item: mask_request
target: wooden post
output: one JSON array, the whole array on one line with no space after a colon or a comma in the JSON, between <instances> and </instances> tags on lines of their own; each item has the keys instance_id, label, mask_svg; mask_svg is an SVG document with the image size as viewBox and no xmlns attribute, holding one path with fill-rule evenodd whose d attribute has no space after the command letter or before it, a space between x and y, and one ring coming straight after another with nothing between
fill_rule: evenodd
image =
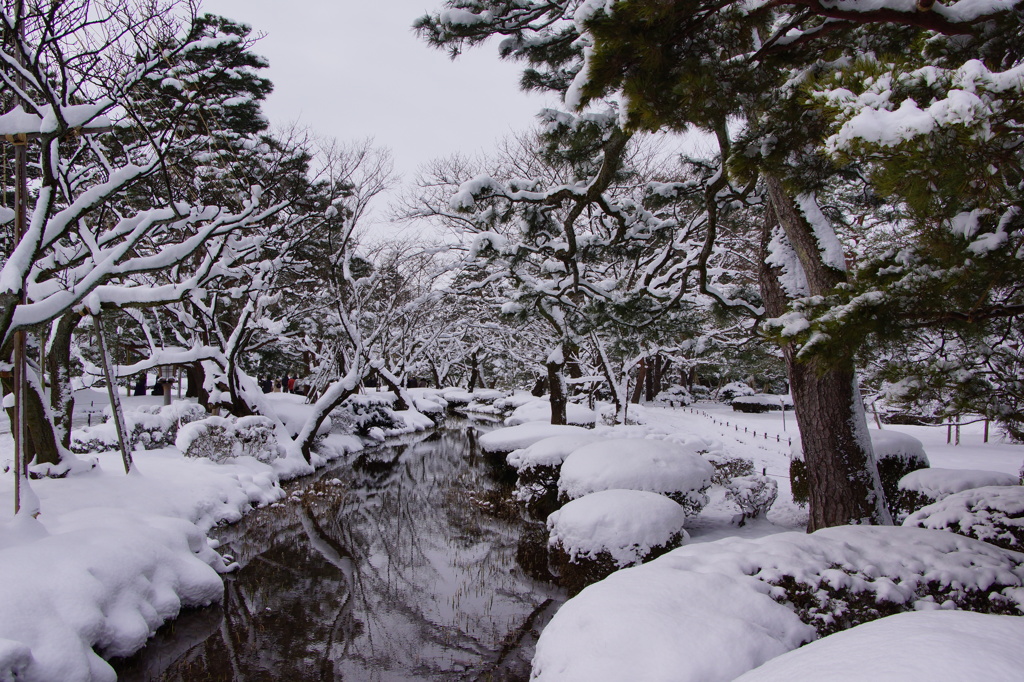
<instances>
[{"instance_id":1,"label":"wooden post","mask_svg":"<svg viewBox=\"0 0 1024 682\"><path fill-rule=\"evenodd\" d=\"M984 421L984 429L983 442L988 444L989 438L989 425L990 421L986 418Z\"/></svg>"},{"instance_id":2,"label":"wooden post","mask_svg":"<svg viewBox=\"0 0 1024 682\"><path fill-rule=\"evenodd\" d=\"M113 418L126 474L131 472L133 465L131 453L131 448L126 442L126 427L119 397L114 380L114 376L102 329L101 315L97 313L92 315L94 324L99 353L103 367L113 414Z\"/></svg>"}]
</instances>

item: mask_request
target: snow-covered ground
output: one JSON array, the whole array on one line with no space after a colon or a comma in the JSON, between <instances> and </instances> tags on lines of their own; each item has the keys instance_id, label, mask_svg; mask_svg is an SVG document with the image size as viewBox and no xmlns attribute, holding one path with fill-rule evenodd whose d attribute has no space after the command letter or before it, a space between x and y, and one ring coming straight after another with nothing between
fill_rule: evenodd
<instances>
[{"instance_id":1,"label":"snow-covered ground","mask_svg":"<svg viewBox=\"0 0 1024 682\"><path fill-rule=\"evenodd\" d=\"M10 473L0 476L0 680L112 680L115 676L100 655L123 655L139 647L160 624L174 617L181 608L210 603L222 595L218 573L230 569L230 558L219 556L205 537L213 525L236 520L250 508L280 498L280 479L297 471L289 462L262 463L248 457L222 464L186 458L173 448L134 452L138 471L126 477L117 453L102 453L96 470L62 479L32 481L42 512L38 519L13 516L13 481ZM698 517L686 520L689 548L731 536L754 539L777 533L803 530L807 512L791 502L788 480L789 439L798 437L793 413L742 414L718 404L702 404L692 408L631 407L630 416L641 424L598 431L615 437L664 439L684 444L703 441L724 454L752 458L756 468L779 481L779 498L766 518L735 526L736 509L717 485L710 490L711 501ZM920 438L934 467L985 469L1017 474L1024 459L1024 447L1000 442L997 436L983 445L981 424L963 426L960 446L945 444L945 430L923 427L888 427ZM767 628L761 641L750 643L751 660L768 660L806 639L807 629L777 610L779 606L766 598L750 616ZM720 610L725 595L737 590L737 578L708 574L687 584L686 592L665 600L666 609L679 600L680 607ZM359 447L355 439L333 436L335 450ZM10 436L1 434L0 459L11 459ZM159 403L160 398L124 399L128 410L137 402ZM104 404L105 395L97 392L92 409ZM718 636L708 631L694 646ZM533 427L517 427L533 440ZM79 405L87 408L90 401L83 393Z\"/></svg>"}]
</instances>

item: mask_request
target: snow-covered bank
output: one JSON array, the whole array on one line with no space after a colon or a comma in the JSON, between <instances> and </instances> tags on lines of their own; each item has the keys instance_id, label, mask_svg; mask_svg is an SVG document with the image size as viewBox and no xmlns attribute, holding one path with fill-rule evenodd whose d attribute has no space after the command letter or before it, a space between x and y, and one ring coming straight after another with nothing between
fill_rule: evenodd
<instances>
[{"instance_id":1,"label":"snow-covered bank","mask_svg":"<svg viewBox=\"0 0 1024 682\"><path fill-rule=\"evenodd\" d=\"M266 463L247 456L229 458L217 463L205 458L184 457L176 447L134 451L135 471L125 476L118 452L99 452L96 469L61 479L33 480L30 486L41 502L39 518L13 514L13 478L9 473L0 477L0 680L85 682L117 679L104 657L125 656L139 649L161 624L175 617L182 608L204 606L221 599L223 588L219 574L232 569L230 557L221 557L207 534L214 526L239 520L250 509L277 501L283 496L281 481L307 473L342 454L363 448L358 437L335 433L327 435L311 464L285 456ZM434 424L417 412L399 413L405 425L387 436L426 428ZM0 459L10 459L13 446L7 433L0 442ZM292 411L302 411L296 396L285 397Z\"/></svg>"}]
</instances>

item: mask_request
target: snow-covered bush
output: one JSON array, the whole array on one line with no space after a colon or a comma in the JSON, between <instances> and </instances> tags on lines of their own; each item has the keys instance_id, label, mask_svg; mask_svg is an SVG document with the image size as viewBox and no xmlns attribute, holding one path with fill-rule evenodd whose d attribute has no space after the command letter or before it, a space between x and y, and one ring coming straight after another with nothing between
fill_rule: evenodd
<instances>
[{"instance_id":1,"label":"snow-covered bush","mask_svg":"<svg viewBox=\"0 0 1024 682\"><path fill-rule=\"evenodd\" d=\"M252 416L240 418L211 416L191 423L180 429L176 441L176 445L186 457L204 457L216 462L222 462L236 457L251 456L262 462L269 462L281 456L274 430L273 420L260 416Z\"/></svg>"},{"instance_id":2,"label":"snow-covered bush","mask_svg":"<svg viewBox=\"0 0 1024 682\"><path fill-rule=\"evenodd\" d=\"M523 504L530 514L542 520L557 507L557 483L562 462L573 451L584 445L597 441L600 437L590 432L580 435L556 436L538 441L524 448L515 450L506 456L506 463L517 471L518 479L513 494L514 499Z\"/></svg>"},{"instance_id":3,"label":"snow-covered bush","mask_svg":"<svg viewBox=\"0 0 1024 682\"><path fill-rule=\"evenodd\" d=\"M616 489L644 490L665 495L681 505L689 516L698 515L708 501L706 490L710 487L715 468L697 452L696 445L687 446L668 441L631 438L604 440L584 446L572 452L563 463L558 484L559 498L566 502L597 491Z\"/></svg>"},{"instance_id":4,"label":"snow-covered bush","mask_svg":"<svg viewBox=\"0 0 1024 682\"><path fill-rule=\"evenodd\" d=\"M755 472L754 461L746 458L730 456L719 452L710 452L703 455L711 463L715 470L711 480L714 485L726 486L731 479L742 476L752 476Z\"/></svg>"},{"instance_id":5,"label":"snow-covered bush","mask_svg":"<svg viewBox=\"0 0 1024 682\"><path fill-rule=\"evenodd\" d=\"M898 483L897 510L899 518L904 518L927 506L960 492L988 486L1012 486L1018 483L1018 477L1003 472L980 470L930 468L914 471L901 478Z\"/></svg>"},{"instance_id":6,"label":"snow-covered bush","mask_svg":"<svg viewBox=\"0 0 1024 682\"><path fill-rule=\"evenodd\" d=\"M578 426L568 425L556 425L540 422L533 422L524 424L497 429L480 436L479 443L483 451L490 453L510 453L515 450L526 448L541 440L557 436L585 436L593 432Z\"/></svg>"},{"instance_id":7,"label":"snow-covered bush","mask_svg":"<svg viewBox=\"0 0 1024 682\"><path fill-rule=\"evenodd\" d=\"M726 403L730 403L737 397L754 395L756 391L744 382L732 382L721 387L717 393L717 400Z\"/></svg>"},{"instance_id":8,"label":"snow-covered bush","mask_svg":"<svg viewBox=\"0 0 1024 682\"><path fill-rule=\"evenodd\" d=\"M583 588L606 577L616 570L648 561L682 544L686 534L683 528L686 518L684 510L676 503L664 496L653 493L633 490L608 490L590 494L570 502L547 518L551 564L560 577L560 582L573 595Z\"/></svg>"},{"instance_id":9,"label":"snow-covered bush","mask_svg":"<svg viewBox=\"0 0 1024 682\"><path fill-rule=\"evenodd\" d=\"M949 531L984 541L1013 551L1024 552L1024 486L989 486L968 490L953 494L912 514L904 521L902 525Z\"/></svg>"},{"instance_id":10,"label":"snow-covered bush","mask_svg":"<svg viewBox=\"0 0 1024 682\"><path fill-rule=\"evenodd\" d=\"M137 409L124 412L125 425L128 436L134 448L154 449L173 446L180 426L204 418L207 414L204 408L196 403L180 401L167 406L159 405L141 406ZM70 449L77 454L93 453L107 451L118 447L116 429L109 408L106 411L107 419L104 423L72 430Z\"/></svg>"},{"instance_id":11,"label":"snow-covered bush","mask_svg":"<svg viewBox=\"0 0 1024 682\"><path fill-rule=\"evenodd\" d=\"M903 496L899 488L899 481L909 473L929 467L929 461L926 455L921 441L907 434L890 430L871 430L870 435L880 478L888 507L894 518L903 518L908 512L904 509ZM799 440L793 446L790 468L791 487L794 502L805 506L809 500L809 486L803 454Z\"/></svg>"},{"instance_id":12,"label":"snow-covered bush","mask_svg":"<svg viewBox=\"0 0 1024 682\"><path fill-rule=\"evenodd\" d=\"M696 384L690 387L689 392L695 400L709 400L712 394L712 390L705 386Z\"/></svg>"},{"instance_id":13,"label":"snow-covered bush","mask_svg":"<svg viewBox=\"0 0 1024 682\"><path fill-rule=\"evenodd\" d=\"M552 680L587 680L591 682L671 679L676 682L730 681L747 671L808 641L898 612L938 609L959 609L1018 616L1024 606L1024 555L951 533L903 527L842 526L810 533L790 532L749 539L735 537L678 548L649 563L615 573L566 602L543 631L537 644L532 671L537 682ZM725 641L729 655L722 655Z\"/></svg>"},{"instance_id":14,"label":"snow-covered bush","mask_svg":"<svg viewBox=\"0 0 1024 682\"><path fill-rule=\"evenodd\" d=\"M1008 680L1017 677L1024 668L1024 649L1012 643L1024 641L1024 617L934 610L902 613L873 621L826 637L775 658L737 678L733 682L805 682L867 680L875 682L934 682L938 680Z\"/></svg>"},{"instance_id":15,"label":"snow-covered bush","mask_svg":"<svg viewBox=\"0 0 1024 682\"><path fill-rule=\"evenodd\" d=\"M372 396L360 395L352 396L331 412L332 430L336 432L359 435L370 438L376 428L382 432L405 428L405 422L392 410L393 394L381 394Z\"/></svg>"},{"instance_id":16,"label":"snow-covered bush","mask_svg":"<svg viewBox=\"0 0 1024 682\"><path fill-rule=\"evenodd\" d=\"M757 394L748 396L740 396L733 399L731 405L734 411L746 413L764 413L770 411L774 411L793 410L793 405L792 398L788 395Z\"/></svg>"},{"instance_id":17,"label":"snow-covered bush","mask_svg":"<svg viewBox=\"0 0 1024 682\"><path fill-rule=\"evenodd\" d=\"M736 477L726 484L726 499L736 504L741 513L740 526L746 520L764 516L774 503L778 495L778 484L774 479L766 476L753 475L749 476Z\"/></svg>"},{"instance_id":18,"label":"snow-covered bush","mask_svg":"<svg viewBox=\"0 0 1024 682\"><path fill-rule=\"evenodd\" d=\"M654 399L654 403L658 405L677 407L675 406L684 407L689 405L694 402L693 396L686 388L680 385L673 385L657 394Z\"/></svg>"}]
</instances>

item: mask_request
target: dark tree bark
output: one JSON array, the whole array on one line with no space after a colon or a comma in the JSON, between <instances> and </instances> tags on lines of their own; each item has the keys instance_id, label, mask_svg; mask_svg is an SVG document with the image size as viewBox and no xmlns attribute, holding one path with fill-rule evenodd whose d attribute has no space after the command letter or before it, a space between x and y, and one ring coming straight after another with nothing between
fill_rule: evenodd
<instances>
[{"instance_id":1,"label":"dark tree bark","mask_svg":"<svg viewBox=\"0 0 1024 682\"><path fill-rule=\"evenodd\" d=\"M638 404L641 399L647 374L647 359L641 359L638 367L636 380L630 400L631 403Z\"/></svg>"},{"instance_id":2,"label":"dark tree bark","mask_svg":"<svg viewBox=\"0 0 1024 682\"><path fill-rule=\"evenodd\" d=\"M471 393L475 390L476 385L480 383L480 371L479 366L478 353L474 352L471 356L471 371L467 390Z\"/></svg>"},{"instance_id":3,"label":"dark tree bark","mask_svg":"<svg viewBox=\"0 0 1024 682\"><path fill-rule=\"evenodd\" d=\"M560 363L550 360L546 363L551 410L551 424L563 425L567 423L567 417L566 413L567 399L563 372L564 362L564 357Z\"/></svg>"},{"instance_id":4,"label":"dark tree bark","mask_svg":"<svg viewBox=\"0 0 1024 682\"><path fill-rule=\"evenodd\" d=\"M783 348L801 439L810 488L808 531L839 525L866 523L876 524L891 523L885 504L859 393L852 353L840 356L799 358L793 344L784 344ZM800 213L777 179L767 178L770 205L760 245L764 256L774 226L780 226L803 266L811 295L822 295L844 280L845 273L826 266L811 227ZM777 317L788 311L789 300L779 280L779 271L767 265L762 257L760 279L767 315Z\"/></svg>"}]
</instances>

